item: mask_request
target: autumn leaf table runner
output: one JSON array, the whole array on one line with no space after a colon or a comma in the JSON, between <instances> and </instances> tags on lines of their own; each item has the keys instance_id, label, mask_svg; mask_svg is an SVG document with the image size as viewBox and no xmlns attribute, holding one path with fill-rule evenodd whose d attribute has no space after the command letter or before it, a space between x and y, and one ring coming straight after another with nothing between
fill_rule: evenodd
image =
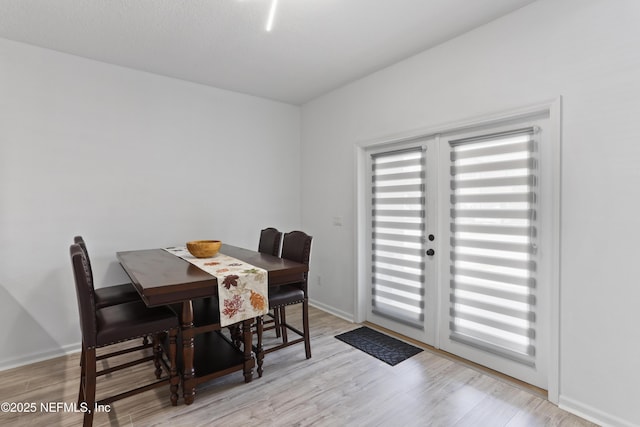
<instances>
[{"instance_id":1,"label":"autumn leaf table runner","mask_svg":"<svg viewBox=\"0 0 640 427\"><path fill-rule=\"evenodd\" d=\"M235 258L219 253L210 258L197 258L191 255L185 247L164 248L168 252L185 260L217 278L218 286L218 294L220 313L220 322L223 327L252 318L266 314L268 310L268 275L266 270L259 268Z\"/></svg>"}]
</instances>

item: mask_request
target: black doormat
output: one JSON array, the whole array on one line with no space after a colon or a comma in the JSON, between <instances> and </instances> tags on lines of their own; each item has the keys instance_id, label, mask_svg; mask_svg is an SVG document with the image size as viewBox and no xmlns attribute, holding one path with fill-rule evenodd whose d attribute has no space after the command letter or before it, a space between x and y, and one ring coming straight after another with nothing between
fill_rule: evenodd
<instances>
[{"instance_id":1,"label":"black doormat","mask_svg":"<svg viewBox=\"0 0 640 427\"><path fill-rule=\"evenodd\" d=\"M392 366L393 366L419 353L423 350L394 338L374 330L367 327L363 327L335 336L338 339Z\"/></svg>"}]
</instances>

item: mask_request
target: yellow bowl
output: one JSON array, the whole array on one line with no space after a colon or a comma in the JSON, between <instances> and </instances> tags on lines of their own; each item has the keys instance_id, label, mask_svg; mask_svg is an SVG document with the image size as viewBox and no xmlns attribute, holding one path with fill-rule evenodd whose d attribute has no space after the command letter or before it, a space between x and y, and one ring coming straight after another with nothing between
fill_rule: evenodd
<instances>
[{"instance_id":1,"label":"yellow bowl","mask_svg":"<svg viewBox=\"0 0 640 427\"><path fill-rule=\"evenodd\" d=\"M187 248L190 253L194 256L198 258L207 258L212 257L217 254L222 244L222 242L218 240L194 240L186 243Z\"/></svg>"}]
</instances>

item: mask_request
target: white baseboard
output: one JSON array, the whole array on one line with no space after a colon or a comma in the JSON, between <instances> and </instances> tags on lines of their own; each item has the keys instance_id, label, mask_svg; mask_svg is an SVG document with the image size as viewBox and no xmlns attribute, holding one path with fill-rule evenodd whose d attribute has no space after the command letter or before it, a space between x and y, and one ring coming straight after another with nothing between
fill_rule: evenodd
<instances>
[{"instance_id":1,"label":"white baseboard","mask_svg":"<svg viewBox=\"0 0 640 427\"><path fill-rule=\"evenodd\" d=\"M45 351L28 354L6 359L0 361L0 371L4 371L10 369L27 365L79 352L81 347L81 343L77 343L64 346L63 347Z\"/></svg>"},{"instance_id":2,"label":"white baseboard","mask_svg":"<svg viewBox=\"0 0 640 427\"><path fill-rule=\"evenodd\" d=\"M603 427L638 427L638 424L622 419L616 416L602 411L589 405L584 404L576 400L560 395L558 407Z\"/></svg>"},{"instance_id":3,"label":"white baseboard","mask_svg":"<svg viewBox=\"0 0 640 427\"><path fill-rule=\"evenodd\" d=\"M348 313L337 309L331 306L321 303L317 301L309 300L309 304L314 307L326 312L330 314L343 319L349 322L354 323L354 317L352 313Z\"/></svg>"}]
</instances>

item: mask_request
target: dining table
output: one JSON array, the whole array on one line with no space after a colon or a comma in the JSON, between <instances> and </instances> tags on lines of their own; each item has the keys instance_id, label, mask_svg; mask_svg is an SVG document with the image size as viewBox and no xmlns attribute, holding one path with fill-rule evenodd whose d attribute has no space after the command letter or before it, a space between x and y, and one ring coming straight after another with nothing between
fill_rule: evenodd
<instances>
[{"instance_id":1,"label":"dining table","mask_svg":"<svg viewBox=\"0 0 640 427\"><path fill-rule=\"evenodd\" d=\"M252 327L253 319L244 320L237 326L240 330L242 345L231 349L225 347L225 343L216 334L208 335L202 332L211 330L194 316L194 305L197 312L210 310L211 319L207 322L215 324L217 306L209 302L218 295L218 282L216 277L162 248L154 248L117 252L117 258L146 305L150 307L172 305L179 306L182 341L181 368L184 402L188 405L194 402L197 384L239 369L243 370L245 382L251 382L255 364L252 352L255 348L257 364L260 375L263 355L261 341L254 348ZM267 271L269 288L302 281L308 270L308 265L271 255L227 244L223 244L219 252ZM214 362L224 354L238 357L235 362L224 364Z\"/></svg>"}]
</instances>

